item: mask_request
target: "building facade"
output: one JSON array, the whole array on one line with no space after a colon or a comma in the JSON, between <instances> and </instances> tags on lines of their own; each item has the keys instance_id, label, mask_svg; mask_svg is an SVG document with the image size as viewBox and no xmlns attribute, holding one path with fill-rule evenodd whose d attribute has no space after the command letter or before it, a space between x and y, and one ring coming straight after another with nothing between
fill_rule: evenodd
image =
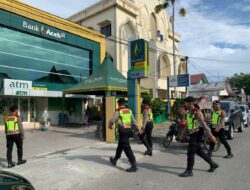
<instances>
[{"instance_id":1,"label":"building facade","mask_svg":"<svg viewBox=\"0 0 250 190\"><path fill-rule=\"evenodd\" d=\"M57 124L59 112L65 109L74 122L81 122L83 113L85 96L67 96L63 103L62 95L62 91L69 88L82 80L87 78L93 71L97 70L105 55L105 40L104 36L97 32L60 18L27 5L15 0L0 0L0 99L0 123L3 123L5 115L9 113L9 109L11 105L18 105L19 114L24 122L42 121L44 111L47 111L52 124Z\"/></svg>"},{"instance_id":2,"label":"building facade","mask_svg":"<svg viewBox=\"0 0 250 190\"><path fill-rule=\"evenodd\" d=\"M100 0L99 2L75 14L68 18L69 20L92 29L99 31L106 36L106 43L107 51L111 56L118 70L127 78L127 73L130 68L130 41L140 38L146 39L149 43L149 78L142 80L142 86L149 88L154 98L155 97L159 97L166 98L167 88L167 76L174 75L173 52L173 37L171 27L170 18L167 13L167 11L162 11L158 14L155 13L155 5L162 1L156 0ZM176 74L186 74L186 65L185 61L181 61L181 55L179 49L180 36L175 33L174 46L177 57L176 55ZM185 92L185 88L179 88L177 88L177 96L182 96ZM171 88L171 94L173 94L173 89Z\"/></svg>"}]
</instances>

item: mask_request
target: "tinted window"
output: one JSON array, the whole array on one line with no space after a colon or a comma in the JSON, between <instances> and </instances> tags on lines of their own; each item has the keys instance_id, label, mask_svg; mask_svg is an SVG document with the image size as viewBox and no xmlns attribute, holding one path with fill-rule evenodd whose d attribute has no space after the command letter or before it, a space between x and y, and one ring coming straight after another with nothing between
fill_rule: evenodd
<instances>
[{"instance_id":1,"label":"tinted window","mask_svg":"<svg viewBox=\"0 0 250 190\"><path fill-rule=\"evenodd\" d=\"M221 102L221 109L228 113L230 108L230 107L229 103L223 102Z\"/></svg>"},{"instance_id":2,"label":"tinted window","mask_svg":"<svg viewBox=\"0 0 250 190\"><path fill-rule=\"evenodd\" d=\"M241 111L245 112L245 107L244 106L240 106Z\"/></svg>"},{"instance_id":3,"label":"tinted window","mask_svg":"<svg viewBox=\"0 0 250 190\"><path fill-rule=\"evenodd\" d=\"M90 52L82 49L66 45L60 43L26 34L5 28L0 27L0 76L4 76L4 78L35 81L49 83L72 84L79 82L84 77L89 77L90 57Z\"/></svg>"}]
</instances>

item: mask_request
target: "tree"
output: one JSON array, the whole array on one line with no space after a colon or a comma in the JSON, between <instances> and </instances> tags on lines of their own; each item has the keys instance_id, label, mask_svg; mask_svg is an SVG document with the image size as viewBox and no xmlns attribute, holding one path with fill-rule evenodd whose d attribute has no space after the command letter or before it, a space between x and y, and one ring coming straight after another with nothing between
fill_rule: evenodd
<instances>
[{"instance_id":1,"label":"tree","mask_svg":"<svg viewBox=\"0 0 250 190\"><path fill-rule=\"evenodd\" d=\"M176 0L165 0L164 3L160 4L159 3L156 7L155 5L155 12L158 13L167 8L170 6L170 2L174 9L175 1ZM181 16L185 16L187 13L185 9L184 8L180 8L182 9L179 9L179 15Z\"/></svg>"},{"instance_id":2,"label":"tree","mask_svg":"<svg viewBox=\"0 0 250 190\"><path fill-rule=\"evenodd\" d=\"M150 106L151 106L152 98L151 96L147 94L144 94L142 95L143 101L144 99L148 101L149 105Z\"/></svg>"},{"instance_id":3,"label":"tree","mask_svg":"<svg viewBox=\"0 0 250 190\"><path fill-rule=\"evenodd\" d=\"M234 74L234 76L229 78L227 78L232 87L236 89L237 90L244 89L246 94L249 95L250 95L250 73L241 73L239 74Z\"/></svg>"},{"instance_id":4,"label":"tree","mask_svg":"<svg viewBox=\"0 0 250 190\"><path fill-rule=\"evenodd\" d=\"M154 118L155 118L160 115L164 113L165 111L165 107L164 103L161 98L155 98L153 101L152 99L151 106L153 112Z\"/></svg>"},{"instance_id":5,"label":"tree","mask_svg":"<svg viewBox=\"0 0 250 190\"><path fill-rule=\"evenodd\" d=\"M184 99L181 99L177 98L172 107L172 112L174 115L175 119L182 119L182 116L180 111L180 107L183 107L184 105Z\"/></svg>"}]
</instances>

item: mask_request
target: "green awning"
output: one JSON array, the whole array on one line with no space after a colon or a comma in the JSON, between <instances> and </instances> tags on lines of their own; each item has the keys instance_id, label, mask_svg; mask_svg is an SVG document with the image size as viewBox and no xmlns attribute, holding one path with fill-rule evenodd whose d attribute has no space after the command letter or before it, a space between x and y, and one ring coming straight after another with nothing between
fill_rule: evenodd
<instances>
[{"instance_id":1,"label":"green awning","mask_svg":"<svg viewBox=\"0 0 250 190\"><path fill-rule=\"evenodd\" d=\"M93 94L98 94L98 92L103 91L101 92L108 91L115 91L126 92L127 90L127 80L115 67L111 60L110 56L106 54L106 56L98 71L97 72L92 74L88 79L83 81L64 91L62 92L65 94L88 94L86 93ZM143 92L148 92L144 88Z\"/></svg>"}]
</instances>

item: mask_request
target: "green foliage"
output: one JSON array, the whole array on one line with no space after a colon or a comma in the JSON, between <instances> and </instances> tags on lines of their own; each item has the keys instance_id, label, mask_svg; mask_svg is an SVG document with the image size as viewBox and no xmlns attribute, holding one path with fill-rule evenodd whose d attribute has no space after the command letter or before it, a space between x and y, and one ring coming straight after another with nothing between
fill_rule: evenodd
<instances>
[{"instance_id":1,"label":"green foliage","mask_svg":"<svg viewBox=\"0 0 250 190\"><path fill-rule=\"evenodd\" d=\"M246 94L249 95L250 95L250 73L241 73L239 74L234 74L234 76L229 78L228 79L229 83L231 84L232 88L235 88L237 90L244 89Z\"/></svg>"},{"instance_id":2,"label":"green foliage","mask_svg":"<svg viewBox=\"0 0 250 190\"><path fill-rule=\"evenodd\" d=\"M153 112L154 118L160 115L165 112L165 105L161 98L155 98L151 103L151 107Z\"/></svg>"},{"instance_id":3,"label":"green foliage","mask_svg":"<svg viewBox=\"0 0 250 190\"><path fill-rule=\"evenodd\" d=\"M144 99L147 100L149 102L149 106L151 106L152 98L151 96L147 94L143 94L142 97L144 101Z\"/></svg>"},{"instance_id":4,"label":"green foliage","mask_svg":"<svg viewBox=\"0 0 250 190\"><path fill-rule=\"evenodd\" d=\"M179 10L179 15L183 17L186 16L187 12L186 13L186 9L182 8Z\"/></svg>"},{"instance_id":5,"label":"green foliage","mask_svg":"<svg viewBox=\"0 0 250 190\"><path fill-rule=\"evenodd\" d=\"M181 116L179 112L180 105L181 106L185 105L184 104L184 99L181 99L177 98L172 107L173 108L171 108L175 118L180 118Z\"/></svg>"},{"instance_id":6,"label":"green foliage","mask_svg":"<svg viewBox=\"0 0 250 190\"><path fill-rule=\"evenodd\" d=\"M166 9L170 6L170 2L173 7L175 3L175 0L164 0L166 1L162 4L159 4L155 6L155 11L157 14L161 12L162 10ZM182 8L180 8L179 11L179 15L184 17L187 14L186 9Z\"/></svg>"}]
</instances>

